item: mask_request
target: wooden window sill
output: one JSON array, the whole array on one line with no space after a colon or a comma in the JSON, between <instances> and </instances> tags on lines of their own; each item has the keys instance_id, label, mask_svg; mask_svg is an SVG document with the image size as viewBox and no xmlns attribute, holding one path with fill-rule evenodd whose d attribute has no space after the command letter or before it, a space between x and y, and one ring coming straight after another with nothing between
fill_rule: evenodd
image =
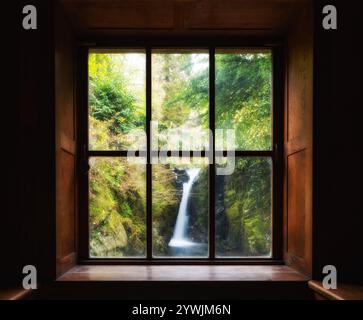
<instances>
[{"instance_id":1,"label":"wooden window sill","mask_svg":"<svg viewBox=\"0 0 363 320\"><path fill-rule=\"evenodd\" d=\"M313 281L309 281L309 285L310 289L314 291L317 294L329 300L363 300L363 286L354 285L346 284L338 284L338 289L334 290L329 290L324 288L321 282L311 280Z\"/></svg>"},{"instance_id":2,"label":"wooden window sill","mask_svg":"<svg viewBox=\"0 0 363 320\"><path fill-rule=\"evenodd\" d=\"M206 300L223 299L229 300L272 299L312 299L313 295L308 286L308 278L302 274L289 267L281 265L185 265L79 265L70 270L51 284L49 288L43 289L42 296L58 299L106 299L129 300L177 300L181 299L196 300L202 299Z\"/></svg>"},{"instance_id":3,"label":"wooden window sill","mask_svg":"<svg viewBox=\"0 0 363 320\"><path fill-rule=\"evenodd\" d=\"M91 282L95 281L120 282L134 282L138 283L143 282L290 282L307 282L309 278L289 267L285 266L189 266L152 266L130 265L126 266L102 265L97 265L90 266L82 265L73 268L56 280L59 282Z\"/></svg>"},{"instance_id":4,"label":"wooden window sill","mask_svg":"<svg viewBox=\"0 0 363 320\"><path fill-rule=\"evenodd\" d=\"M0 300L23 300L29 297L32 292L32 290L28 290L21 287L12 287L10 288L0 288Z\"/></svg>"}]
</instances>

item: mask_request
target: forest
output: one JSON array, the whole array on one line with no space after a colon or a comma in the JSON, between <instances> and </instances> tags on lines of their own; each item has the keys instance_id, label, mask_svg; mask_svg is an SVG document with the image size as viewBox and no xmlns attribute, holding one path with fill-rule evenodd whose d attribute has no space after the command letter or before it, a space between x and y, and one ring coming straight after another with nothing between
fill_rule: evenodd
<instances>
[{"instance_id":1,"label":"forest","mask_svg":"<svg viewBox=\"0 0 363 320\"><path fill-rule=\"evenodd\" d=\"M271 256L272 236L272 158L262 157L236 157L235 170L230 176L215 176L215 196L209 193L209 170L208 159L202 157L190 159L170 158L152 166L152 245L154 257L208 257L209 204L210 197L215 197L216 257L267 257ZM146 165L128 161L127 157L91 157L89 177L89 205L90 257L146 257ZM146 129L146 56L143 50L127 50L114 52L92 50L89 55L89 150L127 150L133 142L132 131ZM221 129L235 129L235 150L260 151L272 150L272 55L270 51L217 49L215 56L215 92L215 127ZM151 138L158 141L159 148L172 148L179 147L165 133L183 128L196 145L208 145L204 131L209 128L209 51L197 50L165 50L152 50L152 120L158 122L158 135ZM199 250L176 250L170 246L170 241L175 235L176 223L183 195L183 187L189 180L188 171L192 168L198 168L198 172L187 198L185 238ZM222 160L216 165L223 166Z\"/></svg>"}]
</instances>

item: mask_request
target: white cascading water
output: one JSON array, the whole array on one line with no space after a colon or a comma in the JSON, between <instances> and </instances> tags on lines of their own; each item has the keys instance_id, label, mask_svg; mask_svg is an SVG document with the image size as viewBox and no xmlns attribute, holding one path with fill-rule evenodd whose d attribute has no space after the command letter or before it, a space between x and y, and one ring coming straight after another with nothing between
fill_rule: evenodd
<instances>
[{"instance_id":1,"label":"white cascading water","mask_svg":"<svg viewBox=\"0 0 363 320\"><path fill-rule=\"evenodd\" d=\"M183 184L183 192L181 201L174 230L173 236L169 243L169 247L185 247L194 245L194 243L188 240L186 236L188 225L188 216L187 212L189 196L194 182L200 172L200 168L193 168L191 169L187 169L186 172L189 177L188 182Z\"/></svg>"}]
</instances>

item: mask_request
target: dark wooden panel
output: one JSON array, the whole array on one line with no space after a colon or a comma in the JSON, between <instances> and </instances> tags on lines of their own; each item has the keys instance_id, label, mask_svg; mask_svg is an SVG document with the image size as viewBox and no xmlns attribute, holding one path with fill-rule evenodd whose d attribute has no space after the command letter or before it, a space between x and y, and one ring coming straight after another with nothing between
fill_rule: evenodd
<instances>
[{"instance_id":1,"label":"dark wooden panel","mask_svg":"<svg viewBox=\"0 0 363 320\"><path fill-rule=\"evenodd\" d=\"M72 21L74 26L79 30L83 32L94 29L129 29L133 30L142 29L169 29L173 28L173 1L154 0L156 1L62 1L66 10Z\"/></svg>"},{"instance_id":2,"label":"dark wooden panel","mask_svg":"<svg viewBox=\"0 0 363 320\"><path fill-rule=\"evenodd\" d=\"M28 298L32 295L33 290L29 289L30 290L25 289L22 287L13 287L1 288L0 286L0 300L24 300Z\"/></svg>"},{"instance_id":3,"label":"dark wooden panel","mask_svg":"<svg viewBox=\"0 0 363 320\"><path fill-rule=\"evenodd\" d=\"M202 0L194 2L190 12L190 16L186 23L186 28L193 29L271 29L282 30L286 28L293 14L298 7L299 1L283 1L278 3L275 1L243 1L229 0L225 1L211 0Z\"/></svg>"},{"instance_id":4,"label":"dark wooden panel","mask_svg":"<svg viewBox=\"0 0 363 320\"><path fill-rule=\"evenodd\" d=\"M74 266L76 259L76 235L75 231L76 225L76 194L75 167L76 163L75 152L75 127L74 92L74 51L74 39L69 24L64 16L60 7L56 7L55 16L55 95L56 121L56 214L56 260L57 276L61 275L70 268Z\"/></svg>"},{"instance_id":5,"label":"dark wooden panel","mask_svg":"<svg viewBox=\"0 0 363 320\"><path fill-rule=\"evenodd\" d=\"M69 138L68 137L63 131L61 131L60 136L60 148L65 151L73 155L75 155L76 149L76 145L75 141Z\"/></svg>"},{"instance_id":6,"label":"dark wooden panel","mask_svg":"<svg viewBox=\"0 0 363 320\"><path fill-rule=\"evenodd\" d=\"M287 229L288 235L286 240L288 253L295 255L300 258L304 258L305 256L305 201L306 196L305 189L305 178L306 166L305 151L302 151L288 156L287 163L287 204Z\"/></svg>"},{"instance_id":7,"label":"dark wooden panel","mask_svg":"<svg viewBox=\"0 0 363 320\"><path fill-rule=\"evenodd\" d=\"M77 254L76 252L72 252L71 254L62 257L57 260L57 276L58 276L62 275L73 267L74 267L77 261Z\"/></svg>"},{"instance_id":8,"label":"dark wooden panel","mask_svg":"<svg viewBox=\"0 0 363 320\"><path fill-rule=\"evenodd\" d=\"M70 18L73 25L80 34L92 34L100 31L117 32L152 30L176 32L174 31L186 32L202 30L249 30L253 32L257 30L279 32L286 29L295 12L299 10L306 0L226 0L222 1L216 0L129 0L120 1L112 0L107 1L73 0L60 0Z\"/></svg>"},{"instance_id":9,"label":"dark wooden panel","mask_svg":"<svg viewBox=\"0 0 363 320\"><path fill-rule=\"evenodd\" d=\"M285 169L284 186L284 225L285 251L284 258L287 264L292 266L308 275L312 273L312 197L312 145L313 79L313 37L312 8L308 5L295 19L290 27L287 44L286 92L285 111L284 165Z\"/></svg>"},{"instance_id":10,"label":"dark wooden panel","mask_svg":"<svg viewBox=\"0 0 363 320\"><path fill-rule=\"evenodd\" d=\"M314 300L321 301L327 301L328 299L324 297L325 296L319 294L315 292L314 293Z\"/></svg>"},{"instance_id":11,"label":"dark wooden panel","mask_svg":"<svg viewBox=\"0 0 363 320\"><path fill-rule=\"evenodd\" d=\"M71 140L75 140L74 123L74 115L73 92L74 88L73 77L73 58L74 50L72 44L72 39L70 35L70 30L65 21L62 21L60 17L61 13L58 9L56 16L58 16L56 27L56 39L55 62L55 69L56 79L55 84L56 88L56 107L57 117L56 122L58 131L62 133L60 137L64 136Z\"/></svg>"},{"instance_id":12,"label":"dark wooden panel","mask_svg":"<svg viewBox=\"0 0 363 320\"><path fill-rule=\"evenodd\" d=\"M327 299L330 300L363 300L363 286L356 285L350 284L346 284L338 283L337 289L325 289L320 281L309 281L309 287L313 290L315 294L321 297L321 300Z\"/></svg>"},{"instance_id":13,"label":"dark wooden panel","mask_svg":"<svg viewBox=\"0 0 363 320\"><path fill-rule=\"evenodd\" d=\"M57 176L57 197L56 201L57 207L57 218L56 222L57 226L57 262L75 251L75 182L74 165L75 163L74 156L60 149L60 153L57 158L58 161L57 165L60 172Z\"/></svg>"},{"instance_id":14,"label":"dark wooden panel","mask_svg":"<svg viewBox=\"0 0 363 320\"><path fill-rule=\"evenodd\" d=\"M288 103L289 107L287 110L287 141L291 142L297 138L303 146L312 134L312 127L311 114L313 78L312 74L313 70L313 34L311 26L311 22L312 16L308 17L306 13L292 26L288 40L288 68L287 73L288 81Z\"/></svg>"}]
</instances>

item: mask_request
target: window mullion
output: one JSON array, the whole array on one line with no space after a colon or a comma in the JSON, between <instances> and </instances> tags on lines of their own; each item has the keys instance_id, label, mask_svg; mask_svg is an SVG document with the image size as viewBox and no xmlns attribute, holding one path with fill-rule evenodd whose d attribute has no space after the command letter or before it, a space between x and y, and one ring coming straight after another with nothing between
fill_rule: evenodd
<instances>
[{"instance_id":1,"label":"window mullion","mask_svg":"<svg viewBox=\"0 0 363 320\"><path fill-rule=\"evenodd\" d=\"M215 259L215 49L213 46L209 51L209 126L211 133L209 144L209 148L212 153L212 157L210 158L209 165L209 259Z\"/></svg>"},{"instance_id":2,"label":"window mullion","mask_svg":"<svg viewBox=\"0 0 363 320\"><path fill-rule=\"evenodd\" d=\"M152 116L151 112L152 104L152 87L151 89L152 81L152 72L151 67L152 65L151 48L147 48L146 51L146 114L147 146L147 165L146 172L146 199L147 213L146 218L147 252L147 258L148 260L152 259L152 178L151 155L151 122Z\"/></svg>"}]
</instances>

